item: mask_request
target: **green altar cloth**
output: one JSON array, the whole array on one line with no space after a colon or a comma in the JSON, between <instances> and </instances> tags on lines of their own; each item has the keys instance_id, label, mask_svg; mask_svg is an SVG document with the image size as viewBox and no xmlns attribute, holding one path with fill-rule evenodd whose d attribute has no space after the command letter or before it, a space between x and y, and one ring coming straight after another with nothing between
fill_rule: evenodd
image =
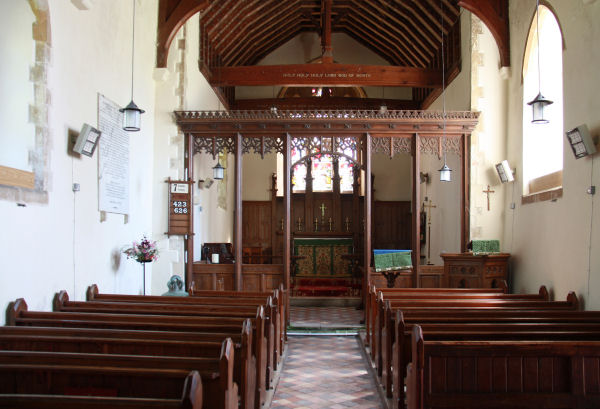
<instances>
[{"instance_id":1,"label":"green altar cloth","mask_svg":"<svg viewBox=\"0 0 600 409\"><path fill-rule=\"evenodd\" d=\"M348 255L353 253L353 238L295 238L293 242L293 247L294 255L302 257L297 260L297 276L308 276L312 277L319 276L351 276L351 267L349 261L342 258L343 255Z\"/></svg>"}]
</instances>

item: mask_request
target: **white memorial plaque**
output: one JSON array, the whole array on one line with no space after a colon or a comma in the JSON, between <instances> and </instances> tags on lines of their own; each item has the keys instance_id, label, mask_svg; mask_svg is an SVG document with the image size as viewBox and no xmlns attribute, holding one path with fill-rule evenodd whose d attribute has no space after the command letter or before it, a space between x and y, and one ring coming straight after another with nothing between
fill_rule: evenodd
<instances>
[{"instance_id":1,"label":"white memorial plaque","mask_svg":"<svg viewBox=\"0 0 600 409\"><path fill-rule=\"evenodd\" d=\"M98 168L99 210L112 213L129 214L129 137L128 132L122 129L122 114L118 105L102 95L98 93L98 129L103 133L99 143Z\"/></svg>"}]
</instances>

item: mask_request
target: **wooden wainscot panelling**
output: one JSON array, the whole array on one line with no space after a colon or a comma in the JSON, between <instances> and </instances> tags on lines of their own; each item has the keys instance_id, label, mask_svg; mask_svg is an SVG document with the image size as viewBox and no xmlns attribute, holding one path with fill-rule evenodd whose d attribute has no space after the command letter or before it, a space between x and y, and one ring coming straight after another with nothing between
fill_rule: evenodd
<instances>
[{"instance_id":1,"label":"wooden wainscot panelling","mask_svg":"<svg viewBox=\"0 0 600 409\"><path fill-rule=\"evenodd\" d=\"M234 290L234 264L214 264L194 263L193 270L193 279L196 290ZM279 264L272 265L264 264L255 264L251 265L243 265L242 270L242 287L244 291L269 291L279 287L283 280L283 265Z\"/></svg>"},{"instance_id":2,"label":"wooden wainscot panelling","mask_svg":"<svg viewBox=\"0 0 600 409\"><path fill-rule=\"evenodd\" d=\"M418 287L423 288L440 288L445 287L447 281L444 272L444 266L422 265L419 269L418 277L419 283Z\"/></svg>"},{"instance_id":3,"label":"wooden wainscot panelling","mask_svg":"<svg viewBox=\"0 0 600 409\"><path fill-rule=\"evenodd\" d=\"M283 264L254 264L252 265L243 265L243 291L260 291L262 292L269 291L279 287L284 282L283 277Z\"/></svg>"},{"instance_id":4,"label":"wooden wainscot panelling","mask_svg":"<svg viewBox=\"0 0 600 409\"><path fill-rule=\"evenodd\" d=\"M375 201L373 215L374 223L373 230L373 249L411 249L411 201Z\"/></svg>"},{"instance_id":5,"label":"wooden wainscot panelling","mask_svg":"<svg viewBox=\"0 0 600 409\"><path fill-rule=\"evenodd\" d=\"M234 290L234 264L215 264L193 263L193 282L194 280L196 290Z\"/></svg>"},{"instance_id":6,"label":"wooden wainscot panelling","mask_svg":"<svg viewBox=\"0 0 600 409\"><path fill-rule=\"evenodd\" d=\"M271 201L244 201L242 205L243 213L243 246L258 247L265 249L271 247Z\"/></svg>"}]
</instances>

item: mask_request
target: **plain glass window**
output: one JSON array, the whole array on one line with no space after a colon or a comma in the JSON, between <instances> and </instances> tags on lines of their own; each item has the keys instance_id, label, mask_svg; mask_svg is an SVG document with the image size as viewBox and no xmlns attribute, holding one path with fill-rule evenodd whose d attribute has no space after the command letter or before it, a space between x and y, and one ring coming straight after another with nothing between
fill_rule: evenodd
<instances>
[{"instance_id":1,"label":"plain glass window","mask_svg":"<svg viewBox=\"0 0 600 409\"><path fill-rule=\"evenodd\" d=\"M550 9L541 5L539 9L539 49L537 35L537 16L534 16L530 29L524 58L523 75L523 192L526 195L562 187L563 152L563 83L562 60L562 36L557 19ZM535 98L540 91L545 98L550 100L554 103L546 107L544 117L550 120L548 124L532 124L532 108L527 103ZM539 69L538 66L538 52L539 54Z\"/></svg>"}]
</instances>

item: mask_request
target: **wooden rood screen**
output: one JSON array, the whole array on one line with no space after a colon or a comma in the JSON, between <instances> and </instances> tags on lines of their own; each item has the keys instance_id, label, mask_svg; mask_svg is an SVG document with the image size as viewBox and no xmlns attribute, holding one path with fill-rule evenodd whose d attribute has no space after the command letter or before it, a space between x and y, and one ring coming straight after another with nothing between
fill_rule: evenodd
<instances>
[{"instance_id":1,"label":"wooden rood screen","mask_svg":"<svg viewBox=\"0 0 600 409\"><path fill-rule=\"evenodd\" d=\"M186 137L185 174L191 178L194 153L206 153L215 157L224 151L235 154L235 163L229 165L235 176L234 260L233 278L225 281L233 283L232 289L245 289L242 264L242 155L246 153L261 154L278 153L284 156L284 213L281 222L281 230L283 234L283 283L287 289L290 284L290 268L292 220L290 213L291 195L291 148L301 140L308 141L321 147L331 146L331 154L338 154L340 144L347 144L350 139L358 152L358 165L364 172L364 215L371 215L371 153L387 154L391 157L398 153L413 155L412 235L414 268L413 286L417 283L420 246L413 244L418 243L420 210L419 175L420 153L439 154L450 151L461 156L461 209L469 210L469 188L470 136L477 123L479 113L473 112L463 112L409 111L388 111L384 114L373 110L320 111L178 111L174 113L177 124ZM356 231L354 246L361 249L360 263L368 272L371 259L371 217L365 217L361 233L365 239L361 246L358 242L359 235ZM469 235L469 217L464 212L461 216L461 251L465 251ZM193 235L189 235L186 242L187 260L193 260ZM191 262L186 265L186 279L189 286L194 268ZM353 225L360 225L357 219Z\"/></svg>"}]
</instances>

